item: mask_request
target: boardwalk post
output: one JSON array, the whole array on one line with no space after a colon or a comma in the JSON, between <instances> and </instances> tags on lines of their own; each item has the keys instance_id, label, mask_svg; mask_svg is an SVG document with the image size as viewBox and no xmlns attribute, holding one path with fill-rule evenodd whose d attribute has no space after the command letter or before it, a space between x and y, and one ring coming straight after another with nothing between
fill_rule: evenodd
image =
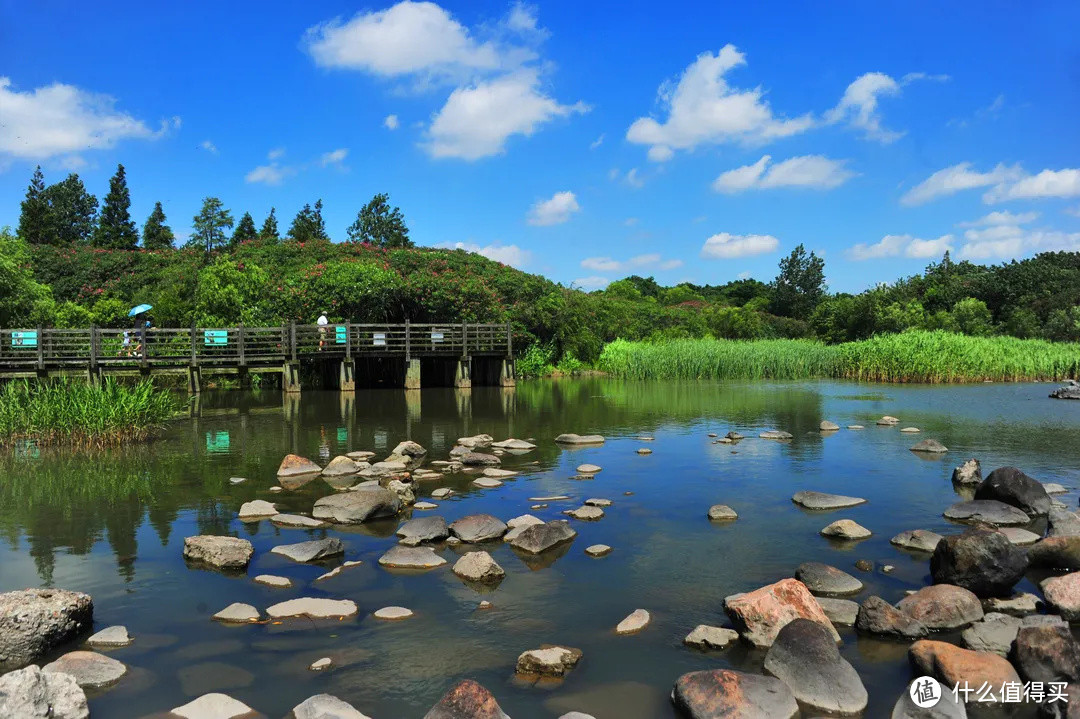
<instances>
[{"instance_id":1,"label":"boardwalk post","mask_svg":"<svg viewBox=\"0 0 1080 719\"><path fill-rule=\"evenodd\" d=\"M297 349L296 326L294 320L290 320L288 328L289 342L289 352L283 365L282 378L282 389L287 394L298 394L301 390L299 371L297 361Z\"/></svg>"},{"instance_id":2,"label":"boardwalk post","mask_svg":"<svg viewBox=\"0 0 1080 719\"><path fill-rule=\"evenodd\" d=\"M190 343L191 341L191 352L190 367L196 367L197 363L197 356L196 343L197 329L195 320L193 317L191 328Z\"/></svg>"},{"instance_id":3,"label":"boardwalk post","mask_svg":"<svg viewBox=\"0 0 1080 719\"><path fill-rule=\"evenodd\" d=\"M36 329L37 368L39 372L44 370L44 339L42 331L42 326L39 324Z\"/></svg>"},{"instance_id":4,"label":"boardwalk post","mask_svg":"<svg viewBox=\"0 0 1080 719\"><path fill-rule=\"evenodd\" d=\"M245 336L243 323L242 322L238 324L237 333L238 339L237 339L239 363L240 367L246 367L245 344Z\"/></svg>"},{"instance_id":5,"label":"boardwalk post","mask_svg":"<svg viewBox=\"0 0 1080 719\"><path fill-rule=\"evenodd\" d=\"M289 327L289 333L290 355L292 361L295 362L297 359L297 349L296 326L294 320L290 320Z\"/></svg>"},{"instance_id":6,"label":"boardwalk post","mask_svg":"<svg viewBox=\"0 0 1080 719\"><path fill-rule=\"evenodd\" d=\"M96 324L92 324L90 329L89 346L90 351L89 366L89 380L92 385L98 384L99 380L98 367L98 329Z\"/></svg>"},{"instance_id":7,"label":"boardwalk post","mask_svg":"<svg viewBox=\"0 0 1080 719\"><path fill-rule=\"evenodd\" d=\"M471 388L471 363L468 354L468 331L466 322L462 322L462 353L457 363L454 382L454 388Z\"/></svg>"},{"instance_id":8,"label":"boardwalk post","mask_svg":"<svg viewBox=\"0 0 1080 719\"><path fill-rule=\"evenodd\" d=\"M353 392L355 389L354 371L355 367L352 359L351 344L351 323L346 319L345 326L345 359L341 362L339 370L339 380L338 389L342 392Z\"/></svg>"},{"instance_id":9,"label":"boardwalk post","mask_svg":"<svg viewBox=\"0 0 1080 719\"><path fill-rule=\"evenodd\" d=\"M405 356L407 362L411 360L410 331L410 323L408 319L406 319L405 324Z\"/></svg>"}]
</instances>

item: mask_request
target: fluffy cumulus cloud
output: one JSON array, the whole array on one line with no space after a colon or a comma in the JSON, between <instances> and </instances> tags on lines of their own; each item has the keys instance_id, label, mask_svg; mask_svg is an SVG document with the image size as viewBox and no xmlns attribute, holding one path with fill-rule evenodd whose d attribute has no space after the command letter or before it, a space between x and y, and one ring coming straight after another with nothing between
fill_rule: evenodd
<instances>
[{"instance_id":1,"label":"fluffy cumulus cloud","mask_svg":"<svg viewBox=\"0 0 1080 719\"><path fill-rule=\"evenodd\" d=\"M538 201L530 208L527 218L528 224L536 226L547 226L565 223L570 219L571 215L577 212L581 209L573 192L567 191L556 192L550 199Z\"/></svg>"},{"instance_id":2,"label":"fluffy cumulus cloud","mask_svg":"<svg viewBox=\"0 0 1080 719\"><path fill-rule=\"evenodd\" d=\"M1039 216L1038 212L1015 213L1007 211L995 211L988 214L975 220L958 223L957 227L980 227L1006 225L1013 225L1026 224L1035 221Z\"/></svg>"},{"instance_id":3,"label":"fluffy cumulus cloud","mask_svg":"<svg viewBox=\"0 0 1080 719\"><path fill-rule=\"evenodd\" d=\"M649 146L649 158L654 161L665 161L671 158L676 150L690 150L700 145L730 142L760 142L801 133L813 126L814 120L809 114L790 119L775 116L761 88L740 89L730 86L724 77L728 72L746 63L745 55L729 43L716 54L705 52L686 68L676 84L666 83L660 87L659 98L667 113L667 119L661 122L652 117L642 117L633 122L626 134L627 141Z\"/></svg>"},{"instance_id":4,"label":"fluffy cumulus cloud","mask_svg":"<svg viewBox=\"0 0 1080 719\"><path fill-rule=\"evenodd\" d=\"M426 139L422 144L432 157L472 160L503 153L507 139L514 135L531 136L542 125L556 118L587 111L585 104L564 105L544 93L540 87L540 79L537 71L525 69L515 73L454 90L443 107L434 117L426 133Z\"/></svg>"},{"instance_id":5,"label":"fluffy cumulus cloud","mask_svg":"<svg viewBox=\"0 0 1080 719\"><path fill-rule=\"evenodd\" d=\"M295 173L295 169L287 166L283 166L276 162L272 162L268 164L257 166L245 175L245 182L252 184L264 184L272 186L281 185L287 178Z\"/></svg>"},{"instance_id":6,"label":"fluffy cumulus cloud","mask_svg":"<svg viewBox=\"0 0 1080 719\"><path fill-rule=\"evenodd\" d=\"M674 259L665 259L658 253L649 253L636 256L624 261L615 260L610 257L592 257L582 260L580 264L583 268L599 272L624 272L643 269L671 270L683 266L682 260Z\"/></svg>"},{"instance_id":7,"label":"fluffy cumulus cloud","mask_svg":"<svg viewBox=\"0 0 1080 719\"><path fill-rule=\"evenodd\" d=\"M497 262L519 268L528 264L531 259L531 253L514 244L504 245L497 243L481 246L475 243L468 243L458 242L436 245L437 247L463 250L481 255Z\"/></svg>"},{"instance_id":8,"label":"fluffy cumulus cloud","mask_svg":"<svg viewBox=\"0 0 1080 719\"><path fill-rule=\"evenodd\" d=\"M830 159L820 155L813 155L794 157L771 165L771 155L765 155L755 163L724 172L716 178L712 186L715 191L725 193L735 193L750 189L764 189L784 187L799 187L823 190L830 189L840 186L856 174L846 168L846 161Z\"/></svg>"},{"instance_id":9,"label":"fluffy cumulus cloud","mask_svg":"<svg viewBox=\"0 0 1080 719\"><path fill-rule=\"evenodd\" d=\"M1002 259L1010 259L1039 252L1056 251L1080 251L1080 232L1069 233L1053 230L1036 230L1024 228L1017 225L998 225L977 229L970 229L964 232L964 244L960 247L959 256L963 259L979 261Z\"/></svg>"},{"instance_id":10,"label":"fluffy cumulus cloud","mask_svg":"<svg viewBox=\"0 0 1080 719\"><path fill-rule=\"evenodd\" d=\"M16 90L9 77L0 76L0 156L29 160L41 160L93 150L113 148L120 140L133 139L153 140L181 125L179 117L164 121L158 130L152 130L145 122L117 109L115 99L106 95L89 92L71 85L57 83L25 91ZM80 159L70 158L70 164L81 164Z\"/></svg>"},{"instance_id":11,"label":"fluffy cumulus cloud","mask_svg":"<svg viewBox=\"0 0 1080 719\"><path fill-rule=\"evenodd\" d=\"M399 127L400 123L398 116L395 114L390 114L385 118L383 123L384 127L390 130L395 130Z\"/></svg>"},{"instance_id":12,"label":"fluffy cumulus cloud","mask_svg":"<svg viewBox=\"0 0 1080 719\"><path fill-rule=\"evenodd\" d=\"M981 199L989 204L1012 200L1025 200L1055 198L1068 198L1080 196L1080 169L1068 168L1057 170L1045 169L1034 175L1028 174L1018 165L1010 167L1000 164L985 173L974 170L971 162L963 162L938 171L900 197L901 203L907 205L917 205L967 189L988 188Z\"/></svg>"},{"instance_id":13,"label":"fluffy cumulus cloud","mask_svg":"<svg viewBox=\"0 0 1080 719\"><path fill-rule=\"evenodd\" d=\"M840 122L846 119L852 126L862 131L868 139L872 139L888 143L900 138L904 133L891 131L882 127L878 104L881 97L894 96L900 94L900 84L888 75L878 72L871 72L861 76L849 85L837 106L828 112L825 117L826 122L833 123Z\"/></svg>"},{"instance_id":14,"label":"fluffy cumulus cloud","mask_svg":"<svg viewBox=\"0 0 1080 719\"><path fill-rule=\"evenodd\" d=\"M722 232L708 238L701 249L701 257L708 259L731 259L775 252L779 246L779 239L770 235L738 235Z\"/></svg>"},{"instance_id":15,"label":"fluffy cumulus cloud","mask_svg":"<svg viewBox=\"0 0 1080 719\"><path fill-rule=\"evenodd\" d=\"M935 239L922 239L905 234L903 235L885 235L878 243L869 244L859 243L848 250L847 254L850 259L858 261L886 258L900 257L924 259L938 257L953 249L954 237L950 234L944 235Z\"/></svg>"}]
</instances>

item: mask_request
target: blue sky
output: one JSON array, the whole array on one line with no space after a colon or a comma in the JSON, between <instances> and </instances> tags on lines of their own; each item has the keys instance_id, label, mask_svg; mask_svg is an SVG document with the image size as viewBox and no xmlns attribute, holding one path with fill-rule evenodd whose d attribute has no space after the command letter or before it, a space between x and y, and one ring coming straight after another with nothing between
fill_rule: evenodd
<instances>
[{"instance_id":1,"label":"blue sky","mask_svg":"<svg viewBox=\"0 0 1080 719\"><path fill-rule=\"evenodd\" d=\"M654 275L661 282L719 283L746 276L770 280L780 257L800 242L824 255L831 289L850 292L918 271L949 247L956 256L993 263L1052 249L1080 249L1080 3L1069 2L620 3L172 3L0 2L0 224L15 224L32 167L40 162L50 183L75 169L100 200L118 161L127 167L135 218L141 225L158 199L181 238L205 195L220 196L236 217L249 210L259 225L274 205L283 232L300 206L322 197L330 235L341 240L359 208L376 192L389 192L420 245L461 246L588 290L628 274Z\"/></svg>"}]
</instances>

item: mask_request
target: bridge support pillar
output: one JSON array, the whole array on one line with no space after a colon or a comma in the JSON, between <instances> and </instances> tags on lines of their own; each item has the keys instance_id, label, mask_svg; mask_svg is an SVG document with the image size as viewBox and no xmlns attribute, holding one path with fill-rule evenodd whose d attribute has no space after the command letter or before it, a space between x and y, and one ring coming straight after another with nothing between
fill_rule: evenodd
<instances>
[{"instance_id":1,"label":"bridge support pillar","mask_svg":"<svg viewBox=\"0 0 1080 719\"><path fill-rule=\"evenodd\" d=\"M96 367L89 367L87 371L87 380L89 385L96 387L101 385L103 380L101 368Z\"/></svg>"},{"instance_id":2,"label":"bridge support pillar","mask_svg":"<svg viewBox=\"0 0 1080 719\"><path fill-rule=\"evenodd\" d=\"M347 359L340 362L339 373L338 389L343 392L351 392L355 391L355 375L354 373L355 365L352 359Z\"/></svg>"},{"instance_id":3,"label":"bridge support pillar","mask_svg":"<svg viewBox=\"0 0 1080 719\"><path fill-rule=\"evenodd\" d=\"M421 389L421 377L420 360L414 358L406 361L406 367L404 387L408 390L417 389Z\"/></svg>"},{"instance_id":4,"label":"bridge support pillar","mask_svg":"<svg viewBox=\"0 0 1080 719\"><path fill-rule=\"evenodd\" d=\"M472 384L471 377L471 358L467 357L462 357L457 362L454 381L454 387L462 389L471 388Z\"/></svg>"},{"instance_id":5,"label":"bridge support pillar","mask_svg":"<svg viewBox=\"0 0 1080 719\"><path fill-rule=\"evenodd\" d=\"M187 372L189 393L193 395L198 395L201 391L201 369L197 366L189 366Z\"/></svg>"},{"instance_id":6,"label":"bridge support pillar","mask_svg":"<svg viewBox=\"0 0 1080 719\"><path fill-rule=\"evenodd\" d=\"M513 360L509 358L506 358L501 361L499 383L503 387L512 387L516 386L515 370Z\"/></svg>"},{"instance_id":7,"label":"bridge support pillar","mask_svg":"<svg viewBox=\"0 0 1080 719\"><path fill-rule=\"evenodd\" d=\"M249 390L251 387L251 378L249 370L246 366L238 367L237 373L238 387L243 390Z\"/></svg>"},{"instance_id":8,"label":"bridge support pillar","mask_svg":"<svg viewBox=\"0 0 1080 719\"><path fill-rule=\"evenodd\" d=\"M301 392L301 384L300 379L299 364L295 362L287 362L283 365L282 376L282 390L287 394L297 394Z\"/></svg>"}]
</instances>

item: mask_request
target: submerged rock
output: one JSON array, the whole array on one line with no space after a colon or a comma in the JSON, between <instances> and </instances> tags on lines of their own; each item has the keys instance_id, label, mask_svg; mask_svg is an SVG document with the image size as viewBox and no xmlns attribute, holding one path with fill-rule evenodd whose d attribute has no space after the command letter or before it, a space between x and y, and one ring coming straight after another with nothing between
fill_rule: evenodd
<instances>
[{"instance_id":1,"label":"submerged rock","mask_svg":"<svg viewBox=\"0 0 1080 719\"><path fill-rule=\"evenodd\" d=\"M680 676L676 682L672 694L672 699L676 707L691 719L792 719L800 715L798 705L790 689L780 679L726 669L716 669L691 672Z\"/></svg>"},{"instance_id":2,"label":"submerged rock","mask_svg":"<svg viewBox=\"0 0 1080 719\"><path fill-rule=\"evenodd\" d=\"M781 680L792 692L799 702L812 709L835 714L856 714L864 710L869 699L866 690L858 674L849 662L841 657L833 636L825 626L806 619L795 619L780 630L763 663L765 672Z\"/></svg>"},{"instance_id":3,"label":"submerged rock","mask_svg":"<svg viewBox=\"0 0 1080 719\"><path fill-rule=\"evenodd\" d=\"M769 647L781 629L788 623L797 618L811 619L828 627L835 641L840 639L830 621L804 584L795 579L786 579L747 593L730 596L725 599L725 610L745 640L758 647Z\"/></svg>"},{"instance_id":4,"label":"submerged rock","mask_svg":"<svg viewBox=\"0 0 1080 719\"><path fill-rule=\"evenodd\" d=\"M511 719L503 711L492 694L480 684L472 680L465 680L452 687L432 708L422 719Z\"/></svg>"},{"instance_id":5,"label":"submerged rock","mask_svg":"<svg viewBox=\"0 0 1080 719\"><path fill-rule=\"evenodd\" d=\"M192 563L207 565L222 569L238 570L246 568L254 552L252 544L248 540L227 536L200 535L185 538L184 542L183 557Z\"/></svg>"},{"instance_id":6,"label":"submerged rock","mask_svg":"<svg viewBox=\"0 0 1080 719\"><path fill-rule=\"evenodd\" d=\"M1025 551L1012 544L1004 534L996 530L983 527L973 527L961 534L948 536L938 543L930 561L931 575L935 583L962 587L981 597L1006 596L1011 593L1012 587L1023 578L1028 566L1028 561Z\"/></svg>"},{"instance_id":7,"label":"submerged rock","mask_svg":"<svg viewBox=\"0 0 1080 719\"><path fill-rule=\"evenodd\" d=\"M976 490L974 499L979 500L996 500L1016 507L1031 516L1044 516L1050 511L1051 501L1042 484L1015 467L1003 467L993 470Z\"/></svg>"},{"instance_id":8,"label":"submerged rock","mask_svg":"<svg viewBox=\"0 0 1080 719\"><path fill-rule=\"evenodd\" d=\"M85 693L72 676L62 673L44 672L35 664L22 669L9 672L0 676L0 716L21 719L88 719L89 713Z\"/></svg>"},{"instance_id":9,"label":"submerged rock","mask_svg":"<svg viewBox=\"0 0 1080 719\"><path fill-rule=\"evenodd\" d=\"M851 507L866 503L866 499L811 491L799 491L792 498L793 502L807 509L818 510L827 510Z\"/></svg>"},{"instance_id":10,"label":"submerged rock","mask_svg":"<svg viewBox=\"0 0 1080 719\"><path fill-rule=\"evenodd\" d=\"M12 669L27 664L57 647L72 640L93 625L93 601L87 594L59 589L24 589L0 594L0 669Z\"/></svg>"},{"instance_id":11,"label":"submerged rock","mask_svg":"<svg viewBox=\"0 0 1080 719\"><path fill-rule=\"evenodd\" d=\"M898 418L886 415L876 421L876 424L882 426L891 426L899 424L900 420Z\"/></svg>"},{"instance_id":12,"label":"submerged rock","mask_svg":"<svg viewBox=\"0 0 1080 719\"><path fill-rule=\"evenodd\" d=\"M777 440L789 440L793 438L792 434L785 431L777 430L767 430L759 433L759 438Z\"/></svg>"}]
</instances>

